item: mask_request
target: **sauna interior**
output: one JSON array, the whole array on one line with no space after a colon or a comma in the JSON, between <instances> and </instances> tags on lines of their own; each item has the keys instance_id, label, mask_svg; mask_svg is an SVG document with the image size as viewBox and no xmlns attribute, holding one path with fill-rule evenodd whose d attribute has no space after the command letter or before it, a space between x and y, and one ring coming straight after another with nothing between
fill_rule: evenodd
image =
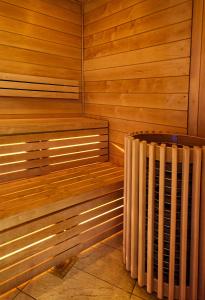
<instances>
[{"instance_id":1,"label":"sauna interior","mask_svg":"<svg viewBox=\"0 0 205 300\"><path fill-rule=\"evenodd\" d=\"M106 300L111 299L152 300L156 299L205 300L205 75L205 0L0 0L0 243L0 299L33 300L79 300Z\"/></svg>"}]
</instances>

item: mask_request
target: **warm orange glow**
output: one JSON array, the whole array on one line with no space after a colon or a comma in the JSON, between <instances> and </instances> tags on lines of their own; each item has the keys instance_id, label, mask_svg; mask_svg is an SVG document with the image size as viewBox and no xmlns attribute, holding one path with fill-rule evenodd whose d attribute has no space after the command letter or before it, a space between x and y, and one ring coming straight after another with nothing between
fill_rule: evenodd
<instances>
[{"instance_id":1,"label":"warm orange glow","mask_svg":"<svg viewBox=\"0 0 205 300\"><path fill-rule=\"evenodd\" d=\"M28 169L21 169L19 170L10 171L4 172L0 172L0 175L3 175L16 173L25 171Z\"/></svg>"},{"instance_id":2,"label":"warm orange glow","mask_svg":"<svg viewBox=\"0 0 205 300\"><path fill-rule=\"evenodd\" d=\"M0 166L11 165L20 163L25 162L27 161L25 160L20 160L22 161L18 161L3 163L2 165L0 162Z\"/></svg>"},{"instance_id":3,"label":"warm orange glow","mask_svg":"<svg viewBox=\"0 0 205 300\"><path fill-rule=\"evenodd\" d=\"M89 142L87 143L83 143L71 145L61 146L52 147L48 148L48 150L52 150L65 148L69 148L81 146L92 145L96 144L100 144L100 142Z\"/></svg>"},{"instance_id":4,"label":"warm orange glow","mask_svg":"<svg viewBox=\"0 0 205 300\"><path fill-rule=\"evenodd\" d=\"M52 155L48 157L58 157L71 155L75 154L79 154L83 153L92 152L100 149L98 148L94 149L87 150L81 151L80 151L68 153L56 155Z\"/></svg>"},{"instance_id":5,"label":"warm orange glow","mask_svg":"<svg viewBox=\"0 0 205 300\"><path fill-rule=\"evenodd\" d=\"M121 198L118 198L114 200L104 204L98 206L88 210L81 212L80 215L85 214L92 211L107 205L115 202L121 200L119 199L123 199L123 197L119 197Z\"/></svg>"},{"instance_id":6,"label":"warm orange glow","mask_svg":"<svg viewBox=\"0 0 205 300\"><path fill-rule=\"evenodd\" d=\"M120 151L120 152L124 153L124 149L116 144L112 143L111 143L113 147Z\"/></svg>"},{"instance_id":7,"label":"warm orange glow","mask_svg":"<svg viewBox=\"0 0 205 300\"><path fill-rule=\"evenodd\" d=\"M4 156L2 157L6 156L10 156L13 155L26 153L26 151L22 151L20 152L14 152L2 154L0 154L0 157ZM0 146L1 146L1 145L0 144Z\"/></svg>"},{"instance_id":8,"label":"warm orange glow","mask_svg":"<svg viewBox=\"0 0 205 300\"><path fill-rule=\"evenodd\" d=\"M7 242L0 245L0 248L4 246L12 243L22 239L31 235L32 235L36 233L38 233L55 225L56 224L52 224L47 226L34 231L27 234L19 237L10 241Z\"/></svg>"},{"instance_id":9,"label":"warm orange glow","mask_svg":"<svg viewBox=\"0 0 205 300\"><path fill-rule=\"evenodd\" d=\"M5 259L11 256L13 256L13 255L23 251L35 245L37 245L41 243L54 237L56 234L52 235L51 235L34 243L28 245L15 251L8 254L4 256L0 257L0 261Z\"/></svg>"},{"instance_id":10,"label":"warm orange glow","mask_svg":"<svg viewBox=\"0 0 205 300\"><path fill-rule=\"evenodd\" d=\"M112 218L100 223L101 224L97 224L92 227L81 232L81 234L89 231L93 229L94 228L102 226L102 225L107 223L111 221L112 220L119 218L121 216L123 216L123 214L119 214L121 215L118 215Z\"/></svg>"},{"instance_id":11,"label":"warm orange glow","mask_svg":"<svg viewBox=\"0 0 205 300\"><path fill-rule=\"evenodd\" d=\"M111 210L105 212L101 214L91 218L80 223L78 224L81 225L87 223L92 220L96 219L102 216L110 213L114 211L119 209L120 208L124 206L122 205L120 206L119 206Z\"/></svg>"},{"instance_id":12,"label":"warm orange glow","mask_svg":"<svg viewBox=\"0 0 205 300\"><path fill-rule=\"evenodd\" d=\"M73 160L69 160L61 162L50 164L51 165L56 165L68 163L72 162L85 160L93 158L96 158L100 156L101 155L98 155L94 156L83 158Z\"/></svg>"},{"instance_id":13,"label":"warm orange glow","mask_svg":"<svg viewBox=\"0 0 205 300\"><path fill-rule=\"evenodd\" d=\"M25 142L18 142L16 143L2 144L0 144L0 147L8 146L19 145L24 145L27 143Z\"/></svg>"},{"instance_id":14,"label":"warm orange glow","mask_svg":"<svg viewBox=\"0 0 205 300\"><path fill-rule=\"evenodd\" d=\"M76 138L76 136L65 138L53 139L49 139L49 141L60 141L74 139L88 138L93 137L97 137L101 135L97 134L95 135L87 135L77 136Z\"/></svg>"}]
</instances>

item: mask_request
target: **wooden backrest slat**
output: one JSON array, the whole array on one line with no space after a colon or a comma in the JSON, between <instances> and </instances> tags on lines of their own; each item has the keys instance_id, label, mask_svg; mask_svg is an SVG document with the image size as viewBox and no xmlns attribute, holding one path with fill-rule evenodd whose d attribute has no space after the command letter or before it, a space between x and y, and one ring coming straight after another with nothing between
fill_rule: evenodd
<instances>
[{"instance_id":1,"label":"wooden backrest slat","mask_svg":"<svg viewBox=\"0 0 205 300\"><path fill-rule=\"evenodd\" d=\"M35 83L37 78L39 83L50 84L64 85L79 86L79 81L75 80L60 79L47 77L34 76L30 75L25 75L9 73L0 73L0 80L14 81L25 82L33 82Z\"/></svg>"},{"instance_id":2,"label":"wooden backrest slat","mask_svg":"<svg viewBox=\"0 0 205 300\"><path fill-rule=\"evenodd\" d=\"M66 85L62 85L46 84L46 89L44 83L38 83L22 82L4 81L0 80L0 85L1 89L18 89L36 91L49 91L54 92L52 91L59 92L68 92L66 93L73 92L79 92L79 87L77 86Z\"/></svg>"},{"instance_id":3,"label":"wooden backrest slat","mask_svg":"<svg viewBox=\"0 0 205 300\"><path fill-rule=\"evenodd\" d=\"M98 135L100 136L81 137L77 139L75 138L55 140L39 141L40 142L35 141L27 142L28 143L11 144L7 146L4 146L0 147L0 154L4 154L4 155L12 153L16 153L26 151L35 151L59 147L71 146L76 147L80 145L83 145L91 143L99 143L105 141L109 140L108 139L107 135Z\"/></svg>"},{"instance_id":4,"label":"wooden backrest slat","mask_svg":"<svg viewBox=\"0 0 205 300\"><path fill-rule=\"evenodd\" d=\"M39 98L44 98L63 99L79 99L79 93L77 92L69 92L71 93L51 91L49 92L45 90L40 91L26 90L13 89L9 90L10 89L4 89L0 88L0 96L9 97L21 97L28 98L26 97ZM0 86L1 88L1 83Z\"/></svg>"},{"instance_id":5,"label":"wooden backrest slat","mask_svg":"<svg viewBox=\"0 0 205 300\"><path fill-rule=\"evenodd\" d=\"M109 133L107 128L100 128L98 129L89 129L73 130L69 130L53 132L46 132L36 133L28 134L30 133L22 134L6 135L0 136L0 146L5 144L8 145L14 143L28 142L35 141L52 140L59 139L75 137L90 136L90 135L94 136L95 135L105 134Z\"/></svg>"},{"instance_id":6,"label":"wooden backrest slat","mask_svg":"<svg viewBox=\"0 0 205 300\"><path fill-rule=\"evenodd\" d=\"M63 155L77 153L81 153L88 150L91 152L95 151L97 149L103 149L107 147L107 142L99 142L96 149L96 143L91 144L79 145L73 147L69 147L52 149L47 149L39 151L22 152L16 153L9 155L4 155L0 156L0 165L2 164L14 162L23 160L28 159L34 159L46 157L51 156ZM13 151L15 151L14 147L13 146Z\"/></svg>"},{"instance_id":7,"label":"wooden backrest slat","mask_svg":"<svg viewBox=\"0 0 205 300\"><path fill-rule=\"evenodd\" d=\"M73 80L60 79L34 76L24 75L5 73L0 73L0 96L17 97L29 97L52 98L75 99L79 99L79 88L80 84L79 81Z\"/></svg>"},{"instance_id":8,"label":"wooden backrest slat","mask_svg":"<svg viewBox=\"0 0 205 300\"><path fill-rule=\"evenodd\" d=\"M46 132L22 134L0 135L0 182L2 182L41 175L71 167L76 167L81 165L99 162L108 160L108 128L102 123L101 127L92 129L93 128L87 128L82 126L82 129L74 130L69 130L50 132Z\"/></svg>"}]
</instances>

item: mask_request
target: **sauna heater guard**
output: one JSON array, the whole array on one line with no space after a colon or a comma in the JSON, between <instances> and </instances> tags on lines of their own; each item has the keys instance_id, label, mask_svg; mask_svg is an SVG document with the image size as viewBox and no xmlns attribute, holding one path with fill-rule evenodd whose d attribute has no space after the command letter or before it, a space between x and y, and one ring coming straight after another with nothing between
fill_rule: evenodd
<instances>
[{"instance_id":1,"label":"sauna heater guard","mask_svg":"<svg viewBox=\"0 0 205 300\"><path fill-rule=\"evenodd\" d=\"M204 230L200 226L204 221L200 219L200 206L204 208L205 196L205 187L203 183L205 178L205 139L189 136L149 133L134 133L125 137L125 189L123 247L124 262L127 270L131 272L131 276L138 280L138 285L146 288L148 293L156 292L160 300L165 296L169 299L193 300L202 299L203 287L204 279L199 277L204 275L204 263L199 262L199 257L203 258L204 248Z\"/></svg>"}]
</instances>

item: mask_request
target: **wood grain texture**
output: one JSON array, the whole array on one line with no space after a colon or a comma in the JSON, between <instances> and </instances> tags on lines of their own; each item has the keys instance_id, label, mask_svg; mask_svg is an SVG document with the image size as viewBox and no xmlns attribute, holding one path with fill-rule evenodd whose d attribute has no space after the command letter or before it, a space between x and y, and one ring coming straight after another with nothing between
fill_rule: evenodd
<instances>
[{"instance_id":1,"label":"wood grain texture","mask_svg":"<svg viewBox=\"0 0 205 300\"><path fill-rule=\"evenodd\" d=\"M205 125L204 116L205 102L204 98L205 92L204 84L205 72L204 68L205 66L205 61L204 57L205 53L205 42L204 44L205 36L205 4L203 1L203 21L202 34L201 38L202 40L201 57L200 76L200 81L199 96L198 115L198 135L202 137L205 137L205 133L204 129Z\"/></svg>"},{"instance_id":2,"label":"wood grain texture","mask_svg":"<svg viewBox=\"0 0 205 300\"><path fill-rule=\"evenodd\" d=\"M205 179L203 175L202 180L201 187L201 194L200 213L200 239L199 258L199 262L200 260L199 267L199 299L201 299L205 298L205 263L204 259L205 247L205 229L204 231L205 225ZM202 174L204 174L205 170L205 147L203 147L202 150Z\"/></svg>"},{"instance_id":3,"label":"wood grain texture","mask_svg":"<svg viewBox=\"0 0 205 300\"><path fill-rule=\"evenodd\" d=\"M165 185L165 173L166 153L166 145L161 143L160 148L160 160L159 181L159 210L158 231L158 267L158 277L157 296L159 299L163 299L164 292L163 275L163 270L164 264L163 260L164 252L164 205Z\"/></svg>"},{"instance_id":4,"label":"wood grain texture","mask_svg":"<svg viewBox=\"0 0 205 300\"><path fill-rule=\"evenodd\" d=\"M62 170L45 176L8 183L3 186L5 199L4 208L10 216L13 212L13 218L18 209L19 198L15 204L14 196L24 196L28 198L29 191L37 190L35 201L33 193L31 206L24 205L25 210L24 215L29 222L24 222L25 219L18 218L18 225L12 228L12 224L9 222L6 231L0 231L1 241L1 254L2 254L0 266L1 280L0 294L26 281L36 275L50 268L56 264L55 259L63 253L67 255L74 253L69 253L69 248L75 249L75 255L79 252L120 230L122 227L123 198L122 181L123 173L122 169L107 162L73 169ZM51 214L46 210L44 210L44 200L43 191L48 194L48 190L53 188L55 190L50 190L50 194L55 194L56 189L61 187L64 191L68 188L68 197L62 194L59 189L57 193L61 198L66 197L66 206L59 211L57 203L52 202L50 206L57 205ZM94 191L91 181L94 181L97 185L97 178L107 186L107 190L104 189L104 193L102 196L102 189L98 188L98 196ZM71 195L71 188L74 194L77 188L81 196L74 205L68 199ZM40 206L35 213L28 218L30 208L33 207L34 202ZM117 180L120 184L118 190L112 186ZM61 262L66 259L64 255L57 263ZM84 192L89 197L86 201ZM11 202L13 209L11 213L10 206ZM90 187L90 197L87 193ZM117 179L116 174L120 174ZM86 176L88 180L84 180Z\"/></svg>"},{"instance_id":5,"label":"wood grain texture","mask_svg":"<svg viewBox=\"0 0 205 300\"><path fill-rule=\"evenodd\" d=\"M146 241L145 237L146 231L146 224L145 220L146 210L146 154L147 144L145 141L141 141L143 142L140 142L140 147L139 152L140 150L139 159L140 157L139 170L139 233L138 231L139 236L138 257L138 284L141 288L142 287L144 286L146 282L145 265L145 261Z\"/></svg>"},{"instance_id":6,"label":"wood grain texture","mask_svg":"<svg viewBox=\"0 0 205 300\"><path fill-rule=\"evenodd\" d=\"M151 0L140 1L136 0L123 1L99 0L101 1L87 0L84 4L84 68L85 90L85 113L109 120L110 124L110 156L112 160L123 162L123 155L124 133L141 130L156 130L174 132L187 132L187 119L189 84L192 14L192 1L172 0L167 1Z\"/></svg>"},{"instance_id":7,"label":"wood grain texture","mask_svg":"<svg viewBox=\"0 0 205 300\"><path fill-rule=\"evenodd\" d=\"M186 287L187 265L186 257L187 255L187 243L188 229L187 231L188 225L188 205L189 188L188 181L189 183L190 153L190 148L185 146L183 149L183 177L182 182L183 186L182 187L181 208L181 240L180 257L180 261L181 265L180 270L180 299L186 299L187 295L186 294Z\"/></svg>"},{"instance_id":8,"label":"wood grain texture","mask_svg":"<svg viewBox=\"0 0 205 300\"><path fill-rule=\"evenodd\" d=\"M59 99L79 99L79 87L80 83L74 80L70 80L41 77L35 76L29 76L14 74L0 73L0 96L21 97L29 97Z\"/></svg>"},{"instance_id":9,"label":"wood grain texture","mask_svg":"<svg viewBox=\"0 0 205 300\"><path fill-rule=\"evenodd\" d=\"M139 175L139 142L138 140L134 140L133 142L132 140L132 190L131 192L132 196L131 217L131 270L131 277L135 279L137 278L138 266L138 232L139 210L139 183L137 179Z\"/></svg>"},{"instance_id":10,"label":"wood grain texture","mask_svg":"<svg viewBox=\"0 0 205 300\"><path fill-rule=\"evenodd\" d=\"M72 80L81 82L82 64L82 51L81 47L82 39L82 19L81 2L69 0L51 1L36 0L38 1L27 0L29 1L21 0L17 2L12 0L0 1L0 40L1 38L0 53L1 73L8 73L26 76L48 77L56 79L56 85L60 79L65 80ZM11 115L28 114L29 117L41 114L47 115L77 113L82 113L81 94L75 103L72 99L77 97L71 94L58 94L54 95L49 92L52 86L48 89L48 93L43 94L37 90L38 87L31 84L27 80L24 87L25 91L20 95L10 88L16 89L15 83L12 85L5 81L1 84L0 101L3 115ZM38 97L37 100L32 98Z\"/></svg>"},{"instance_id":11,"label":"wood grain texture","mask_svg":"<svg viewBox=\"0 0 205 300\"><path fill-rule=\"evenodd\" d=\"M202 48L203 40L202 42L203 24L203 12L204 0L196 0L193 4L193 19L192 34L191 57L191 73L190 80L189 103L189 110L188 131L189 135L198 135L198 120L199 108L200 86L200 80L201 62Z\"/></svg>"},{"instance_id":12,"label":"wood grain texture","mask_svg":"<svg viewBox=\"0 0 205 300\"><path fill-rule=\"evenodd\" d=\"M149 163L148 184L148 213L147 234L147 285L147 292L149 293L153 293L154 287L154 279L153 281L154 275L154 225L155 199L154 201L155 195L155 151L156 153L155 144L153 143L148 145L149 151Z\"/></svg>"},{"instance_id":13,"label":"wood grain texture","mask_svg":"<svg viewBox=\"0 0 205 300\"><path fill-rule=\"evenodd\" d=\"M179 5L169 8L165 10L159 11L153 14L142 17L131 22L126 23L95 34L84 38L88 48L100 44L102 44L117 40L138 34L149 32L149 30L153 30L158 29L161 27L165 27L167 26L176 24L178 22L182 22L186 20L188 15L191 17L192 12L192 8L190 0ZM110 2L113 3L114 1Z\"/></svg>"},{"instance_id":14,"label":"wood grain texture","mask_svg":"<svg viewBox=\"0 0 205 300\"><path fill-rule=\"evenodd\" d=\"M176 222L177 202L177 169L178 151L177 146L173 145L172 148L172 171L171 178L172 182L171 191L171 208L170 229L170 235L169 256L169 297L168 295L169 300L174 300L175 298L174 279L175 281L175 257L176 243L175 245L176 237Z\"/></svg>"},{"instance_id":15,"label":"wood grain texture","mask_svg":"<svg viewBox=\"0 0 205 300\"><path fill-rule=\"evenodd\" d=\"M122 10L114 14L111 13L110 15L102 19L96 21L91 24L86 25L85 28L85 36L87 36L93 34L97 32L103 31L112 27L118 26L118 25L126 23L145 16L170 7L174 6L183 2L182 0L171 0L167 1L159 0L154 1L152 0L148 0L146 1L142 1L132 6Z\"/></svg>"},{"instance_id":16,"label":"wood grain texture","mask_svg":"<svg viewBox=\"0 0 205 300\"><path fill-rule=\"evenodd\" d=\"M201 182L201 178L202 156L202 150L198 147L194 147L193 154L193 167L192 190L192 201L191 224L191 251L190 258L191 256L190 265L190 299L192 300L197 299L198 295L199 275L198 277L199 271L199 267L200 263L199 258L199 232L200 204L200 200Z\"/></svg>"}]
</instances>

